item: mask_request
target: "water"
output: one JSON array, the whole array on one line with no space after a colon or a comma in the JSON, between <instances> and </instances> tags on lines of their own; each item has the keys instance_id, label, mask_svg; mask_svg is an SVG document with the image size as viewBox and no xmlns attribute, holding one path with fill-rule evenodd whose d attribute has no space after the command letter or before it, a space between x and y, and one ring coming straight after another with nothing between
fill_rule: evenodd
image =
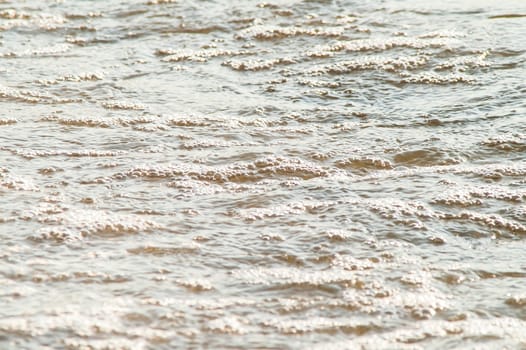
<instances>
[{"instance_id":1,"label":"water","mask_svg":"<svg viewBox=\"0 0 526 350\"><path fill-rule=\"evenodd\" d=\"M526 348L526 263L524 239L526 232L526 143L525 118L526 4L522 1L414 1L286 0L266 2L135 0L129 1L0 1L0 349L171 349L176 348L339 349Z\"/></svg>"}]
</instances>

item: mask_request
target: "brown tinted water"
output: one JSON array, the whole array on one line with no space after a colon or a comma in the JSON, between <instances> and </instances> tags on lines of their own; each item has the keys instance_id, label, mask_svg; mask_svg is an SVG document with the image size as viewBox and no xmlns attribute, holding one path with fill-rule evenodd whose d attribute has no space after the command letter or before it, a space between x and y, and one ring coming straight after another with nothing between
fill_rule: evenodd
<instances>
[{"instance_id":1,"label":"brown tinted water","mask_svg":"<svg viewBox=\"0 0 526 350\"><path fill-rule=\"evenodd\" d=\"M513 349L526 347L526 101L526 1L413 1L282 0L267 2L137 0L129 1L3 1L0 9L0 349L172 349L176 348L333 349Z\"/></svg>"}]
</instances>

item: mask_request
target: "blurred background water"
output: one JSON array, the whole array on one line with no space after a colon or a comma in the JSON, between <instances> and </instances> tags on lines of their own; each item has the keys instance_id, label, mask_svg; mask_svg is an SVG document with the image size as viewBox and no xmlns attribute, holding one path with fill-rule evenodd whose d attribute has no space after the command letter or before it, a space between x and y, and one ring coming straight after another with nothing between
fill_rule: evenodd
<instances>
[{"instance_id":1,"label":"blurred background water","mask_svg":"<svg viewBox=\"0 0 526 350\"><path fill-rule=\"evenodd\" d=\"M0 349L110 349L239 348L270 349L363 349L526 348L526 257L524 253L526 229L526 101L526 3L522 1L309 0L243 1L131 0L123 1L35 0L1 1L0 9Z\"/></svg>"}]
</instances>

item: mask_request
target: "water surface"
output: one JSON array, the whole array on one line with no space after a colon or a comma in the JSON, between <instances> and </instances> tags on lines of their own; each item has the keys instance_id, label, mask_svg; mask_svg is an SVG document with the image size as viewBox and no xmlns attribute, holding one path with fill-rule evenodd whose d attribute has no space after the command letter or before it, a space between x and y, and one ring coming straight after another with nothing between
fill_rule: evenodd
<instances>
[{"instance_id":1,"label":"water surface","mask_svg":"<svg viewBox=\"0 0 526 350\"><path fill-rule=\"evenodd\" d=\"M140 0L114 1L6 1L0 1L0 345L2 349L166 349L181 348L242 349L427 349L462 348L493 349L526 347L526 257L524 253L526 230L526 82L526 4L522 1L419 1L283 0L264 2Z\"/></svg>"}]
</instances>

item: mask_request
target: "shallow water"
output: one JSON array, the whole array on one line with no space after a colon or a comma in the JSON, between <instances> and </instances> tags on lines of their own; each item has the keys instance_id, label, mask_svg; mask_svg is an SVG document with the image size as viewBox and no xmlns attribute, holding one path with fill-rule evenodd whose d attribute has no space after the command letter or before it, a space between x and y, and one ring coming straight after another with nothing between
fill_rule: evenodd
<instances>
[{"instance_id":1,"label":"shallow water","mask_svg":"<svg viewBox=\"0 0 526 350\"><path fill-rule=\"evenodd\" d=\"M169 349L178 348L363 349L526 348L526 257L524 253L526 232L526 66L526 3L522 1L444 1L436 3L410 0L366 2L341 0L215 1L158 0L106 1L0 1L0 349Z\"/></svg>"}]
</instances>

